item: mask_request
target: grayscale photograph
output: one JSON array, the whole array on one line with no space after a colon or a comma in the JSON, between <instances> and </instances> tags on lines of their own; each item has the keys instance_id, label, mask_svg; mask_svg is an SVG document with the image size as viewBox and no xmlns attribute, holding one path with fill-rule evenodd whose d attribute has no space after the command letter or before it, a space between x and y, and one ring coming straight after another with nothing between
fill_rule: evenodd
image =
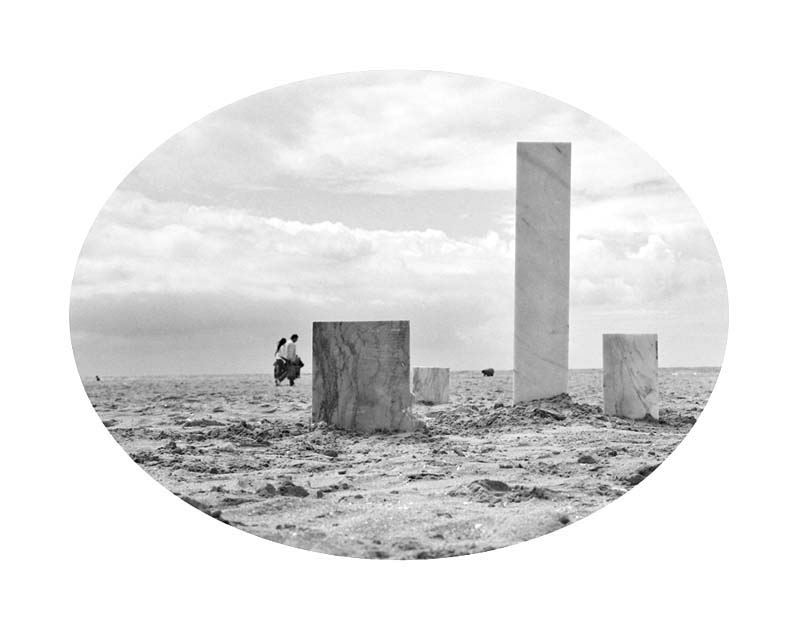
<instances>
[{"instance_id":1,"label":"grayscale photograph","mask_svg":"<svg viewBox=\"0 0 799 630\"><path fill-rule=\"evenodd\" d=\"M724 355L728 323L726 279L711 235L688 196L656 160L614 129L575 107L530 90L482 78L427 71L372 71L320 77L267 90L210 113L154 148L118 186L97 215L77 259L70 299L70 330L75 362L88 398L109 434L109 449L118 447L156 481L197 510L197 518L213 518L263 539L313 552L368 559L432 559L485 552L530 540L576 523L630 491L646 493L646 481L696 425L712 393Z\"/></svg>"}]
</instances>

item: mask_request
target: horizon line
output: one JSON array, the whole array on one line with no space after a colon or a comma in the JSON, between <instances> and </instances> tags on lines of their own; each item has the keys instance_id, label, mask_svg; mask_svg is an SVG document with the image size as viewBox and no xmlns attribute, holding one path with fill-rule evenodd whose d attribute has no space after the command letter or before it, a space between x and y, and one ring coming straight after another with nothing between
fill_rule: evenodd
<instances>
[{"instance_id":1,"label":"horizon line","mask_svg":"<svg viewBox=\"0 0 799 630\"><path fill-rule=\"evenodd\" d=\"M79 374L80 379L90 379L98 376L106 378L169 377L189 376L193 377L202 376L265 376L270 375L270 372L185 372L181 373L175 372L169 372L165 373L147 373L125 374L93 374L89 375ZM658 366L658 370L667 369L682 369L686 370L705 369L720 369L721 365L699 365L695 366L683 365L677 365L673 366ZM457 369L450 368L450 372L480 372L484 369L489 368ZM594 367L568 368L571 371L603 370L603 367ZM513 368L494 368L495 372L513 372ZM314 372L309 370L303 374L310 375ZM424 367L422 366L411 366L414 367Z\"/></svg>"}]
</instances>

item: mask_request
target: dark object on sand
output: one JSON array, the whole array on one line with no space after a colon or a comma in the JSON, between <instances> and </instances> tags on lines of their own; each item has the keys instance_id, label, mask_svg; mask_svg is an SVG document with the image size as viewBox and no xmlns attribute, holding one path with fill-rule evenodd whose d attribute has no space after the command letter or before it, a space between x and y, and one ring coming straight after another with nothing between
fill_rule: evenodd
<instances>
[{"instance_id":1,"label":"dark object on sand","mask_svg":"<svg viewBox=\"0 0 799 630\"><path fill-rule=\"evenodd\" d=\"M483 369L482 372L483 376L487 376L492 377L494 376L495 371L492 367L487 369Z\"/></svg>"},{"instance_id":2,"label":"dark object on sand","mask_svg":"<svg viewBox=\"0 0 799 630\"><path fill-rule=\"evenodd\" d=\"M266 485L256 490L256 495L263 497L271 497L276 496L278 492L274 485L270 483L266 483Z\"/></svg>"},{"instance_id":3,"label":"dark object on sand","mask_svg":"<svg viewBox=\"0 0 799 630\"><path fill-rule=\"evenodd\" d=\"M659 464L646 465L642 466L632 475L628 477L624 480L630 485L637 485L652 473L659 465Z\"/></svg>"},{"instance_id":4,"label":"dark object on sand","mask_svg":"<svg viewBox=\"0 0 799 630\"><path fill-rule=\"evenodd\" d=\"M309 495L309 492L304 488L293 483L293 482L286 480L277 488L279 495L286 496L305 497Z\"/></svg>"},{"instance_id":5,"label":"dark object on sand","mask_svg":"<svg viewBox=\"0 0 799 630\"><path fill-rule=\"evenodd\" d=\"M300 372L304 364L298 356L295 360L288 361L280 359L275 361L274 366L274 376L276 385L288 378L290 386L293 386L295 380L300 378Z\"/></svg>"},{"instance_id":6,"label":"dark object on sand","mask_svg":"<svg viewBox=\"0 0 799 630\"><path fill-rule=\"evenodd\" d=\"M556 420L565 420L567 416L565 414L552 410L538 407L533 412L535 416L552 418Z\"/></svg>"},{"instance_id":7,"label":"dark object on sand","mask_svg":"<svg viewBox=\"0 0 799 630\"><path fill-rule=\"evenodd\" d=\"M96 374L95 378L97 382L100 382L101 380L98 374L97 376Z\"/></svg>"},{"instance_id":8,"label":"dark object on sand","mask_svg":"<svg viewBox=\"0 0 799 630\"><path fill-rule=\"evenodd\" d=\"M213 509L209 506L197 500L187 496L178 495L181 499L193 507L218 520L226 524L231 524L221 516L222 512L218 509Z\"/></svg>"},{"instance_id":9,"label":"dark object on sand","mask_svg":"<svg viewBox=\"0 0 799 630\"><path fill-rule=\"evenodd\" d=\"M474 491L480 490L484 490L492 492L507 492L511 490L511 487L507 484L499 480L481 479L471 482L468 487Z\"/></svg>"}]
</instances>

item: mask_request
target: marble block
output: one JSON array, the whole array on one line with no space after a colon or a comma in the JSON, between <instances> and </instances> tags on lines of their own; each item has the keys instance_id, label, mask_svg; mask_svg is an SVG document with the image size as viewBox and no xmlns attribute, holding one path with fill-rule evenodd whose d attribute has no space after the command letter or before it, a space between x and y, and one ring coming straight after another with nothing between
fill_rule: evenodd
<instances>
[{"instance_id":1,"label":"marble block","mask_svg":"<svg viewBox=\"0 0 799 630\"><path fill-rule=\"evenodd\" d=\"M447 403L449 400L449 368L423 367L415 367L413 370L413 384L412 391L416 401L437 404Z\"/></svg>"},{"instance_id":2,"label":"marble block","mask_svg":"<svg viewBox=\"0 0 799 630\"><path fill-rule=\"evenodd\" d=\"M315 422L322 421L349 430L368 433L377 430L410 430L413 426L411 419L412 398L409 381L410 370L409 353L410 326L408 321L360 321L356 322L313 322L312 416Z\"/></svg>"},{"instance_id":3,"label":"marble block","mask_svg":"<svg viewBox=\"0 0 799 630\"><path fill-rule=\"evenodd\" d=\"M537 143L519 142L517 148L514 345L514 403L550 397L566 392L568 379L569 306L570 205L571 143Z\"/></svg>"},{"instance_id":4,"label":"marble block","mask_svg":"<svg viewBox=\"0 0 799 630\"><path fill-rule=\"evenodd\" d=\"M634 419L640 419L648 415L657 420L659 408L658 373L658 343L656 334L603 334L603 389L605 414Z\"/></svg>"}]
</instances>

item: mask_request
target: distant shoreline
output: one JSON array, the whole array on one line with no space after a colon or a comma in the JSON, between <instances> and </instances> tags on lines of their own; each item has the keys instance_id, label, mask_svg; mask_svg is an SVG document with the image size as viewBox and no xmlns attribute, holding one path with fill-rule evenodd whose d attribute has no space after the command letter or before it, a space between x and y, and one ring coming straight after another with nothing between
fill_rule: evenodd
<instances>
[{"instance_id":1,"label":"distant shoreline","mask_svg":"<svg viewBox=\"0 0 799 630\"><path fill-rule=\"evenodd\" d=\"M262 376L266 378L272 378L271 372L237 372L233 373L174 373L152 374L97 374L101 378L175 378L230 377L247 377ZM722 366L659 366L658 370L691 370L695 371L720 370ZM601 371L603 367L593 368L569 368L569 372L578 372ZM482 368L474 369L451 369L452 373L481 372ZM80 380L95 380L96 374L82 375ZM505 373L512 372L512 369L495 369L495 373ZM301 379L312 376L312 371L303 371Z\"/></svg>"}]
</instances>

